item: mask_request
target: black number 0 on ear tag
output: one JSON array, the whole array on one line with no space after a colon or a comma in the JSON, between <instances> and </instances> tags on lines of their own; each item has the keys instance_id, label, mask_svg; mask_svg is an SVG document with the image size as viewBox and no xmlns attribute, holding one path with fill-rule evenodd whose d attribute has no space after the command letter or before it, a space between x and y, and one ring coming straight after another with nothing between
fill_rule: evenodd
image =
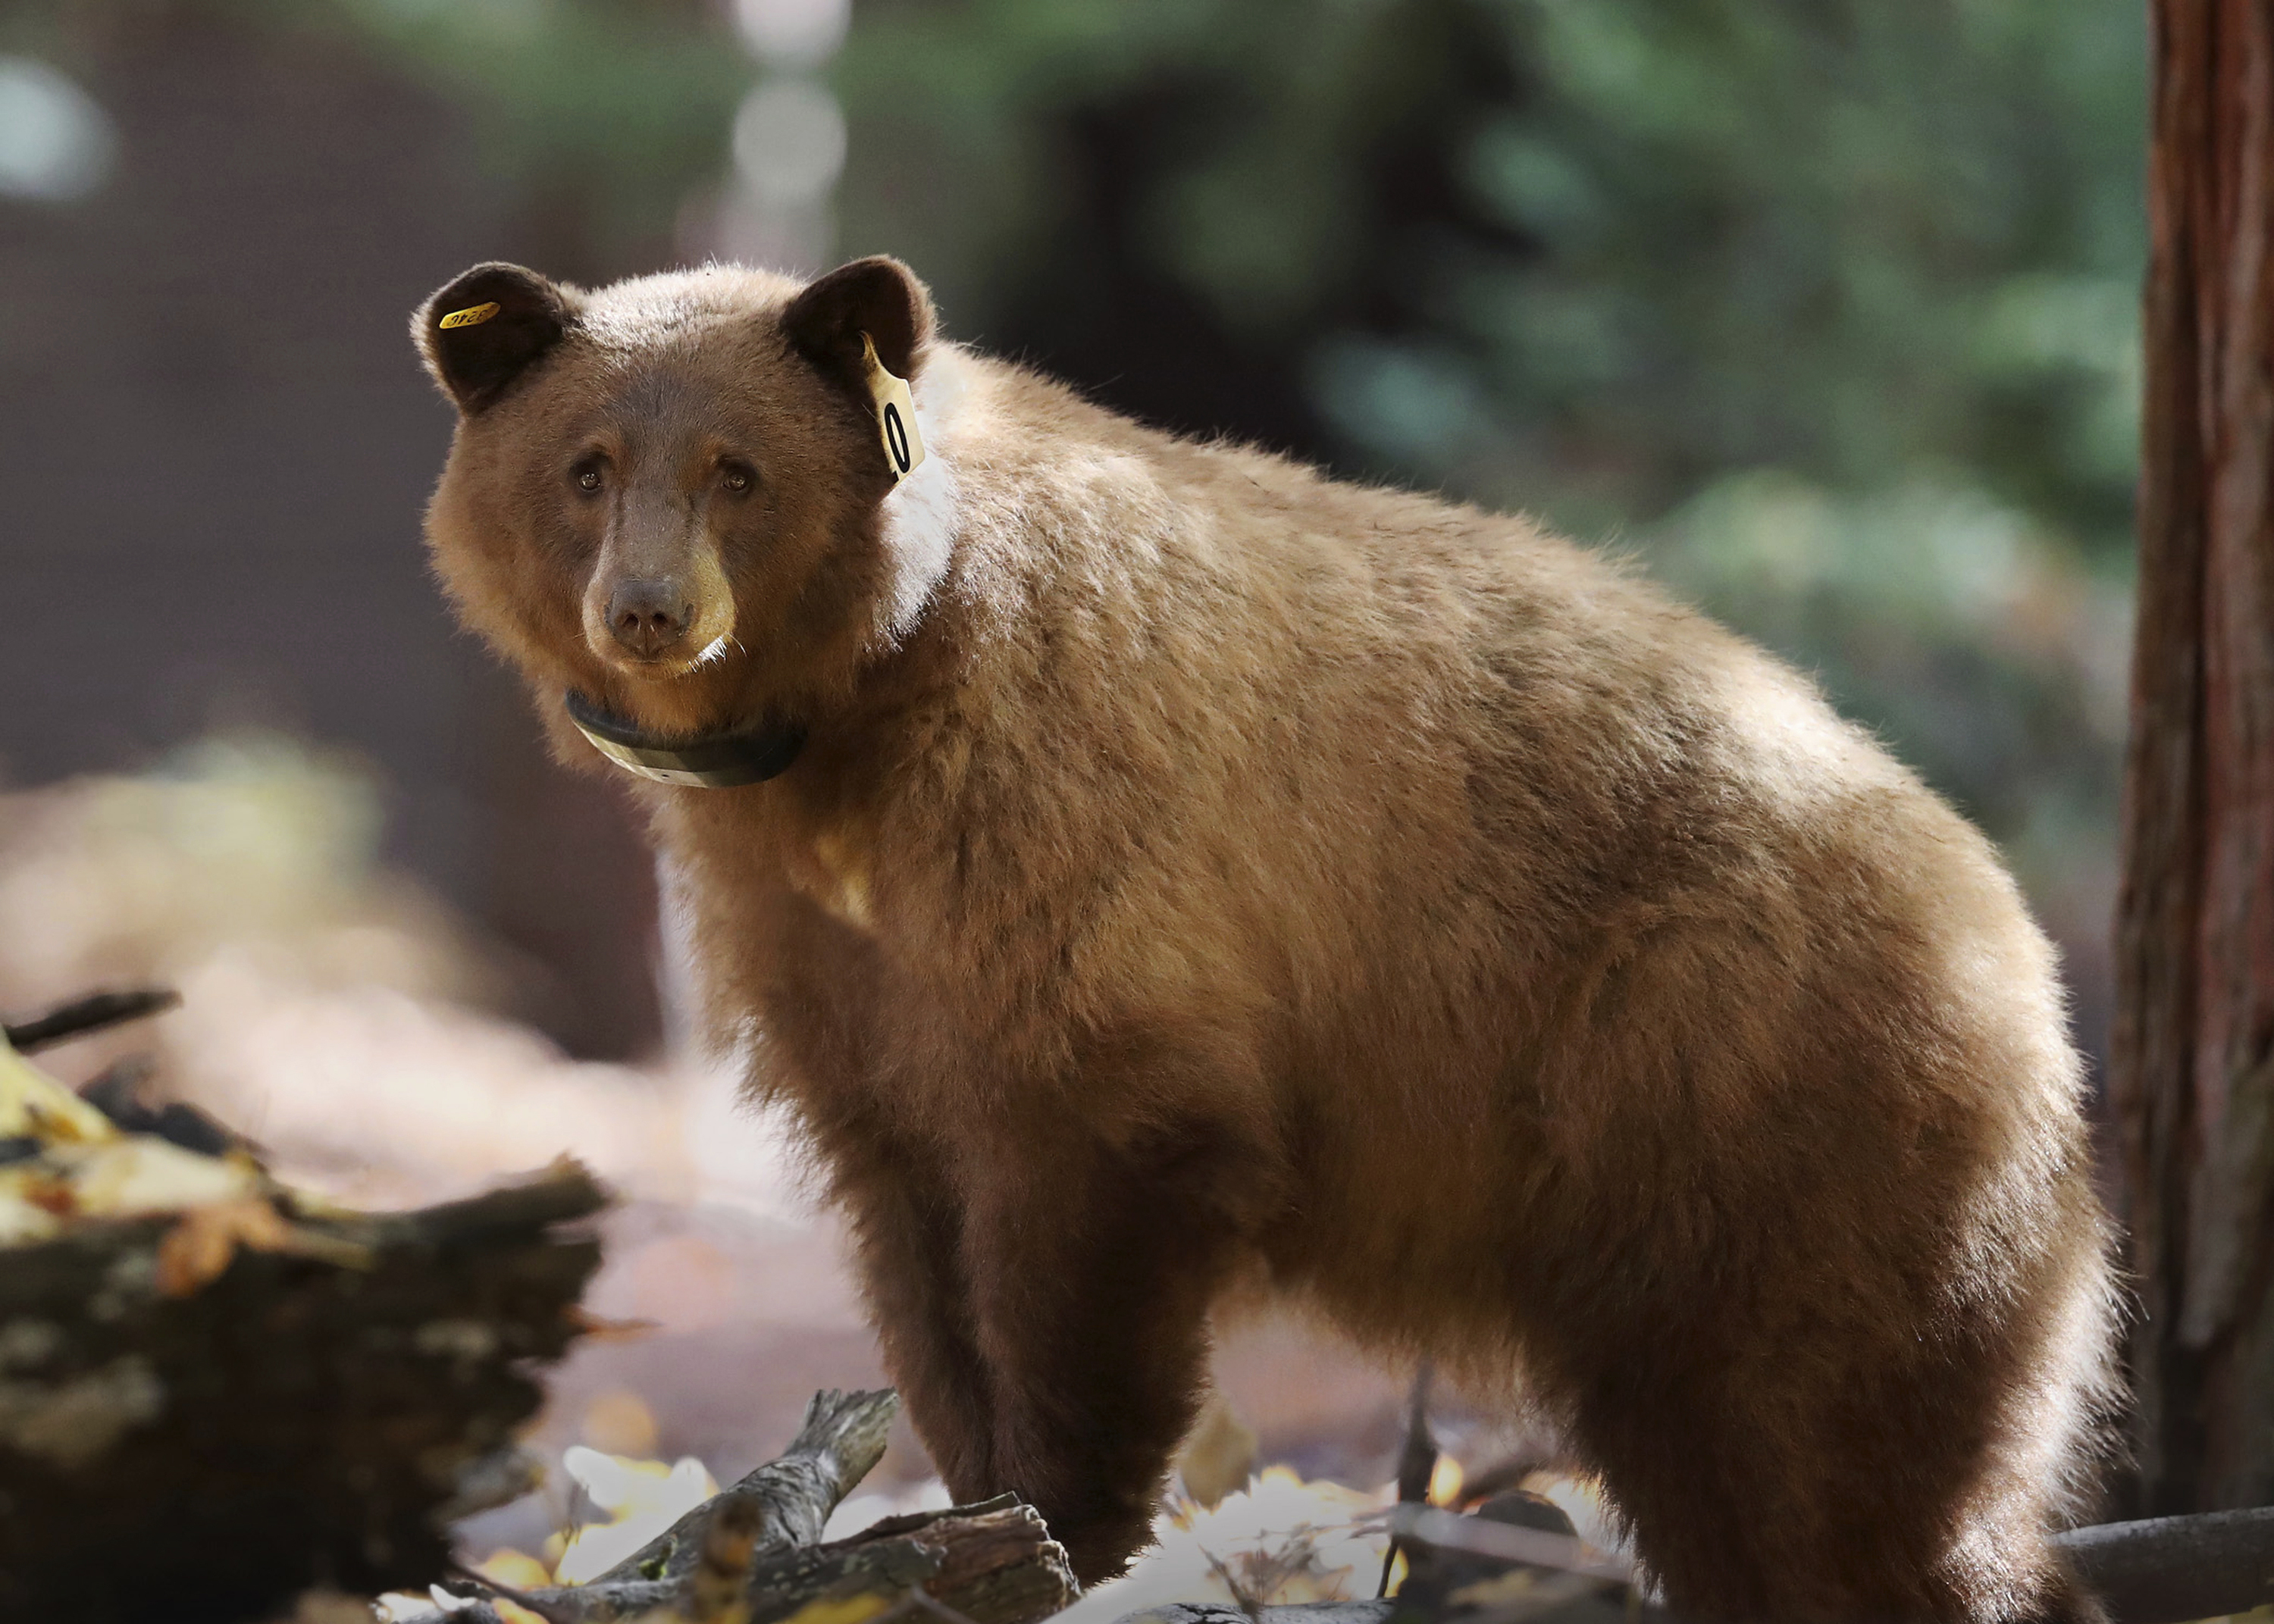
<instances>
[{"instance_id":1,"label":"black number 0 on ear tag","mask_svg":"<svg viewBox=\"0 0 2274 1624\"><path fill-rule=\"evenodd\" d=\"M872 340L865 331L862 335L866 382L877 405L879 432L887 465L896 481L904 478L924 461L925 453L916 422L912 394L907 382L886 369L878 357Z\"/></svg>"}]
</instances>

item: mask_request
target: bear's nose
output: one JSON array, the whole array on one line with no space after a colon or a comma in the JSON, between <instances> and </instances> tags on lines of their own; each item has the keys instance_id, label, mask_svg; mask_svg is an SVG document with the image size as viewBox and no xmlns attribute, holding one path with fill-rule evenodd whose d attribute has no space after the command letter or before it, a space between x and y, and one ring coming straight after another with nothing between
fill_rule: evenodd
<instances>
[{"instance_id":1,"label":"bear's nose","mask_svg":"<svg viewBox=\"0 0 2274 1624\"><path fill-rule=\"evenodd\" d=\"M613 634L624 647L642 658L655 658L683 639L692 618L692 605L686 602L679 588L671 582L650 579L629 579L620 583L610 595L608 618Z\"/></svg>"}]
</instances>

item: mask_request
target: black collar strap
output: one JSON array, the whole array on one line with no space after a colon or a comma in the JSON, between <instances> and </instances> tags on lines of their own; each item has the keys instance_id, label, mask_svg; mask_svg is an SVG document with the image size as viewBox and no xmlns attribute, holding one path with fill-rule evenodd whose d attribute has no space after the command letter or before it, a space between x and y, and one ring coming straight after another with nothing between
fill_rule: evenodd
<instances>
[{"instance_id":1,"label":"black collar strap","mask_svg":"<svg viewBox=\"0 0 2274 1624\"><path fill-rule=\"evenodd\" d=\"M744 732L681 737L655 734L602 709L571 689L564 696L568 718L598 750L629 771L657 782L690 787L734 787L762 782L779 775L795 761L806 740L806 728L795 724L764 724Z\"/></svg>"}]
</instances>

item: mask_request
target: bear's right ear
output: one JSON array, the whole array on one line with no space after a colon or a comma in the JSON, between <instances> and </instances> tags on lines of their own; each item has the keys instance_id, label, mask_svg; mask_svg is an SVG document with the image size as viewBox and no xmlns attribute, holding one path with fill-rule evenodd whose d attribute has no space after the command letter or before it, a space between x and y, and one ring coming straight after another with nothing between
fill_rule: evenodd
<instances>
[{"instance_id":1,"label":"bear's right ear","mask_svg":"<svg viewBox=\"0 0 2274 1624\"><path fill-rule=\"evenodd\" d=\"M863 335L868 336L883 367L905 380L916 377L935 324L930 293L902 262L886 256L875 256L843 265L805 288L784 310L782 325L794 345L810 361L865 401Z\"/></svg>"},{"instance_id":2,"label":"bear's right ear","mask_svg":"<svg viewBox=\"0 0 2274 1624\"><path fill-rule=\"evenodd\" d=\"M553 347L576 318L570 294L538 274L515 265L495 262L474 266L427 299L413 319L413 335L429 372L463 414L474 414L494 402L527 367Z\"/></svg>"}]
</instances>

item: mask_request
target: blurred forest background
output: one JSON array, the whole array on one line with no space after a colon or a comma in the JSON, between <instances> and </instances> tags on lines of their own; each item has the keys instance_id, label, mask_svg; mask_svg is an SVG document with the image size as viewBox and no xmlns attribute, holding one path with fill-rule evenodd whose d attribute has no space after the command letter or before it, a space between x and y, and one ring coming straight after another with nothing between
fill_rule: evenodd
<instances>
[{"instance_id":1,"label":"blurred forest background","mask_svg":"<svg viewBox=\"0 0 2274 1624\"><path fill-rule=\"evenodd\" d=\"M133 764L210 726L268 723L360 750L387 784L390 848L520 958L527 1011L582 1053L635 1053L655 1038L641 864L610 795L558 780L499 680L448 635L418 564L417 508L448 429L400 335L411 302L470 259L503 255L591 281L719 254L815 268L862 252L897 252L933 282L953 335L1063 373L1111 404L1180 430L1248 437L1340 469L1542 513L1576 536L1638 553L1682 590L1804 665L2001 840L2068 953L2085 1041L2101 1048L2135 443L2145 41L2134 0L11 0L0 29L0 398L11 491L0 538L19 613L0 652L0 756L15 783Z\"/></svg>"},{"instance_id":2,"label":"blurred forest background","mask_svg":"<svg viewBox=\"0 0 2274 1624\"><path fill-rule=\"evenodd\" d=\"M2084 1044L2105 1048L2136 451L2147 40L2139 0L5 0L0 29L0 1009L63 995L88 975L169 971L131 936L197 931L152 914L154 875L199 919L260 915L274 939L304 944L313 896L363 948L289 959L369 969L374 931L448 944L395 981L536 1026L577 1057L652 1057L666 1031L646 860L614 790L546 763L518 694L448 624L423 567L418 524L450 418L412 362L407 312L468 262L507 257L586 282L719 255L813 270L865 252L900 254L933 284L950 335L1063 374L1103 402L1177 430L1254 439L1341 470L1540 513L1577 538L1617 547L1805 667L2000 841L2066 952ZM542 1160L532 1123L591 1119L602 1154L638 1136L617 1097L639 1074L591 1066L562 1083L522 1047L492 1117L381 1109L367 1068L334 1067L328 1139L298 1105L265 1106L269 1133L349 1161L424 1121ZM734 1245L640 1207L609 1305L664 1320L722 1313ZM862 1378L850 1301L831 1309L817 1381L793 1360L766 1378L790 1395ZM458 1026L425 1047L366 1022L365 1056L417 1056L464 1098L478 1066ZM182 1015L232 1028L238 1072L265 1065L217 980ZM1323 1375L1310 1388L1321 1416L1366 1407ZM1394 1394L1367 1411L1384 1462L1394 1442ZM664 1416L664 1446L690 1447L712 1424ZM719 1410L751 1402L749 1387L717 1375ZM751 1432L724 1451L756 1458L780 1439ZM684 1146L650 1159L681 1182Z\"/></svg>"}]
</instances>

